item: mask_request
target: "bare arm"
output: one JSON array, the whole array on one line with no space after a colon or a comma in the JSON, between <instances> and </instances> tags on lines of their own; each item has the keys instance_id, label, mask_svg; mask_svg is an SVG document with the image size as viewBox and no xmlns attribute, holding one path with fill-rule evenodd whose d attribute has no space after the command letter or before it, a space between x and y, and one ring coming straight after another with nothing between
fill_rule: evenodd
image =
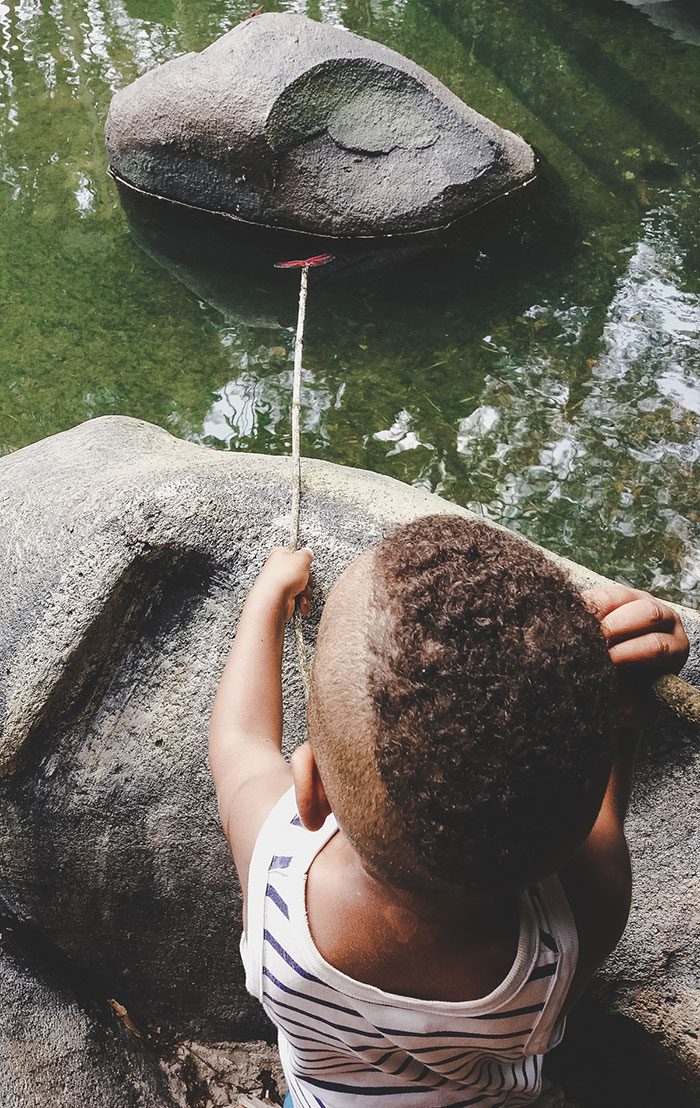
<instances>
[{"instance_id":1,"label":"bare arm","mask_svg":"<svg viewBox=\"0 0 700 1108\"><path fill-rule=\"evenodd\" d=\"M576 921L580 944L579 963L564 1009L568 1011L573 1007L595 972L617 944L625 928L631 901L631 870L624 825L632 789L635 763L642 733L653 723L657 708L649 692L651 681L662 672L679 672L688 657L688 641L679 618L672 608L646 593L623 586L588 590L584 595L585 603L598 617L620 677L622 719L612 771L598 818L588 838L560 874Z\"/></svg>"},{"instance_id":2,"label":"bare arm","mask_svg":"<svg viewBox=\"0 0 700 1108\"><path fill-rule=\"evenodd\" d=\"M285 623L293 614L296 595L303 615L309 611L311 596L309 568L313 556L309 550L292 551L278 547L272 553L246 600L235 637L215 699L210 724L209 761L217 796L222 824L231 849L245 896L251 854L260 829L273 806L292 783L290 768L282 754L282 705L281 668Z\"/></svg>"}]
</instances>

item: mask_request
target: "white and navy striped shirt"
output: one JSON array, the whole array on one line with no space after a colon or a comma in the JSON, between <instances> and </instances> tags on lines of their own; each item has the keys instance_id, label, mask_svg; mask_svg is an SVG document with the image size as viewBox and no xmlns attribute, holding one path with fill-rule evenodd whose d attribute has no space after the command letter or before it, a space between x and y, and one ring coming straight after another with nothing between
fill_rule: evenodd
<instances>
[{"instance_id":1,"label":"white and navy striped shirt","mask_svg":"<svg viewBox=\"0 0 700 1108\"><path fill-rule=\"evenodd\" d=\"M306 877L312 861L338 828L332 815L318 832L309 832L301 825L292 789L275 806L256 841L249 877L247 931L241 942L247 989L260 1000L279 1031L280 1054L295 1108L351 1108L381 1097L382 1108L467 1108L510 1108L531 1103L540 1090L541 1055L559 1042L565 1025L559 1014L575 971L578 949L575 925L558 877L553 876L522 893L520 901L520 937L515 961L505 980L485 998L463 1002L430 1001L395 995L349 977L324 960L314 945L306 916Z\"/></svg>"}]
</instances>

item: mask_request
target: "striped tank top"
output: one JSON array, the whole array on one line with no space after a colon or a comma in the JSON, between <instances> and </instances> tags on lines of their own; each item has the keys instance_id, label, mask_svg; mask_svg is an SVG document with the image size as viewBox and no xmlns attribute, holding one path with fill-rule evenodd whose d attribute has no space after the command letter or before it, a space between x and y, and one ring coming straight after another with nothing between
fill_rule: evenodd
<instances>
[{"instance_id":1,"label":"striped tank top","mask_svg":"<svg viewBox=\"0 0 700 1108\"><path fill-rule=\"evenodd\" d=\"M574 974L578 951L575 925L560 881L555 875L524 891L520 898L520 934L515 962L503 982L485 998L463 1002L430 1001L388 993L347 976L322 958L312 939L306 913L306 876L313 860L338 828L332 815L317 832L309 832L301 824L291 789L272 810L256 842L250 868L246 933L240 942L248 990L259 1000L278 1029L280 1056L295 1108L351 1108L379 1098L383 1108L462 1108L478 1104L482 1108L513 1108L531 1103L541 1089L541 1055L560 1042L565 1025L559 1013Z\"/></svg>"}]
</instances>

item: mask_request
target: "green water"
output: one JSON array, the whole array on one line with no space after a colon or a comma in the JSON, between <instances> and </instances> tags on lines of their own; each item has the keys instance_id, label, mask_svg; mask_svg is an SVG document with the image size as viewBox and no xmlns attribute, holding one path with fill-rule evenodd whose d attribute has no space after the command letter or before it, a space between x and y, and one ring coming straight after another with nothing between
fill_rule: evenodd
<instances>
[{"instance_id":1,"label":"green water","mask_svg":"<svg viewBox=\"0 0 700 1108\"><path fill-rule=\"evenodd\" d=\"M304 453L378 471L440 493L604 573L694 605L700 600L700 52L698 28L666 29L620 0L305 0L265 5L266 10L303 11L384 42L425 66L475 108L525 137L542 155L545 185L535 204L535 228L504 244L487 230L474 258L457 270L419 267L360 288L330 290L310 302L305 361ZM272 296L242 272L223 297L143 250L129 228L106 163L102 129L112 92L145 70L184 51L201 49L255 7L254 0L20 0L0 7L0 449L10 451L90 417L111 413L139 416L209 446L281 453L288 450L294 294Z\"/></svg>"}]
</instances>

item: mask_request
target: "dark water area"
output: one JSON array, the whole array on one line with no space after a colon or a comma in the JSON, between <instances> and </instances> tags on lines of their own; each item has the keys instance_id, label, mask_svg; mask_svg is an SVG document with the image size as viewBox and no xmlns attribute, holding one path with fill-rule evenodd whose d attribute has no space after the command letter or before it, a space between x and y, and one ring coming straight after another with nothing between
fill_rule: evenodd
<instances>
[{"instance_id":1,"label":"dark water area","mask_svg":"<svg viewBox=\"0 0 700 1108\"><path fill-rule=\"evenodd\" d=\"M321 2L265 4L265 10L301 11L388 44L427 68L473 107L531 142L541 158L541 184L522 204L480 216L459 250L436 249L424 260L408 258L391 274L366 264L312 287L308 313L302 447L305 454L378 471L443 495L608 575L697 607L700 593L700 16L691 4L586 0L328 0ZM242 245L200 220L183 227L178 212L140 209L129 222L108 169L102 130L112 93L144 71L185 51L201 49L252 10L252 0L22 0L0 4L0 450L10 451L93 416L115 413L138 416L210 447L280 453L289 451L296 277L269 277Z\"/></svg>"}]
</instances>

